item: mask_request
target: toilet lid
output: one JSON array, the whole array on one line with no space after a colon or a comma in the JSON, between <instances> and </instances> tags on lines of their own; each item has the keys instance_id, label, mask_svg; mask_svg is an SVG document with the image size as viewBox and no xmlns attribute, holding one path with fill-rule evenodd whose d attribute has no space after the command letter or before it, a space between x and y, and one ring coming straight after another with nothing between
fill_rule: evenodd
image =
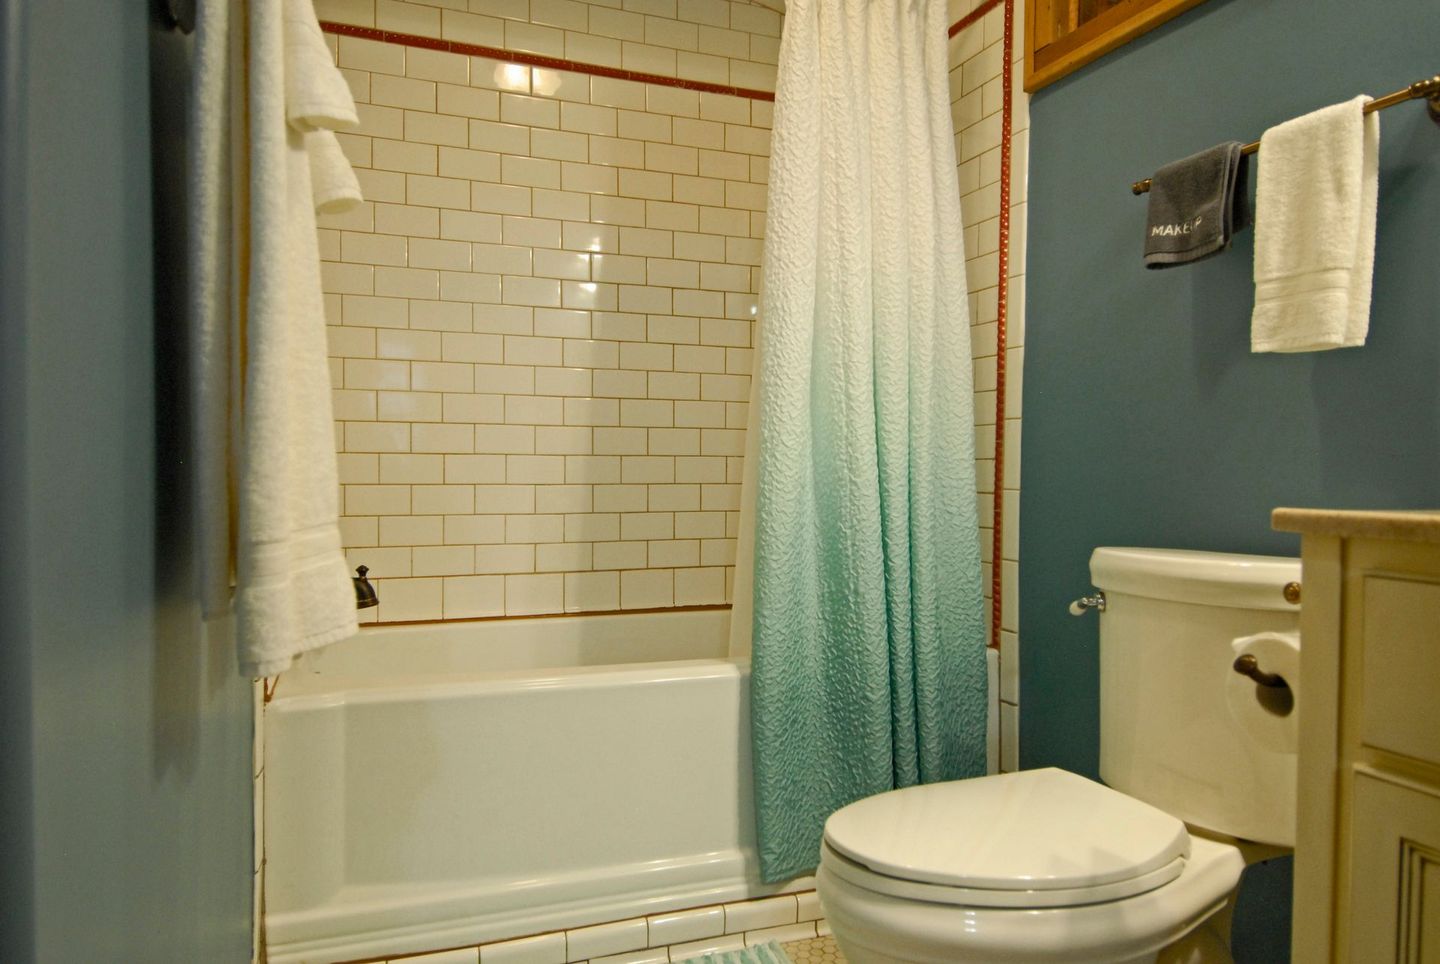
<instances>
[{"instance_id":1,"label":"toilet lid","mask_svg":"<svg viewBox=\"0 0 1440 964\"><path fill-rule=\"evenodd\" d=\"M1025 891L1078 890L1151 877L1189 855L1189 835L1181 821L1158 809L1075 774L1052 768L898 789L855 802L832 814L825 825L824 840L834 851L876 873L901 880L981 890Z\"/></svg>"}]
</instances>

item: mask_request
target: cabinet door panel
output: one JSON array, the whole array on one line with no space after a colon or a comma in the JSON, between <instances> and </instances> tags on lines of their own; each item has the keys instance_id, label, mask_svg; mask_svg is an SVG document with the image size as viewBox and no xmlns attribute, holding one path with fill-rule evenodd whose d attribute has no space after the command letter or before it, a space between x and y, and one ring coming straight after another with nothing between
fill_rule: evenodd
<instances>
[{"instance_id":1,"label":"cabinet door panel","mask_svg":"<svg viewBox=\"0 0 1440 964\"><path fill-rule=\"evenodd\" d=\"M1367 745L1440 764L1440 679L1440 583L1371 574L1364 579L1364 622L1362 739Z\"/></svg>"},{"instance_id":2,"label":"cabinet door panel","mask_svg":"<svg viewBox=\"0 0 1440 964\"><path fill-rule=\"evenodd\" d=\"M1393 961L1405 964L1440 964L1440 789L1396 783L1364 768L1354 772L1351 818L1351 860L1349 885L1350 959L1357 962ZM1347 913L1342 894L1340 913Z\"/></svg>"}]
</instances>

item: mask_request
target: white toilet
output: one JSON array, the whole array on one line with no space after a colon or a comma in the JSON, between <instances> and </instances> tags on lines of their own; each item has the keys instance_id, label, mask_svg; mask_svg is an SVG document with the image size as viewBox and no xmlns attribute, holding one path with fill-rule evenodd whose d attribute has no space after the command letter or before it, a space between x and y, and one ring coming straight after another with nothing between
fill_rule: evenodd
<instances>
[{"instance_id":1,"label":"white toilet","mask_svg":"<svg viewBox=\"0 0 1440 964\"><path fill-rule=\"evenodd\" d=\"M827 820L817 881L818 894L841 948L852 964L900 962L1228 962L1229 903L1246 862L1284 853L1294 842L1296 651L1282 636L1298 631L1299 560L1176 550L1098 548L1091 558L1091 576L1101 595L1080 602L1100 611L1101 784L1058 769L1043 769L907 788L863 799L836 812ZM1269 687L1239 673L1235 663L1252 645L1261 658L1240 667L1261 673ZM1277 633L1252 644L1243 637Z\"/></svg>"}]
</instances>

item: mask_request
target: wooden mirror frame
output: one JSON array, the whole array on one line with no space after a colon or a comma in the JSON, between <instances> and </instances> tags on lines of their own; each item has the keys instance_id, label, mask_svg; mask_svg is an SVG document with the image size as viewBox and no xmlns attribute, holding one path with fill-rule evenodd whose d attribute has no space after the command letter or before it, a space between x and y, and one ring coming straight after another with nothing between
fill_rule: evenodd
<instances>
[{"instance_id":1,"label":"wooden mirror frame","mask_svg":"<svg viewBox=\"0 0 1440 964\"><path fill-rule=\"evenodd\" d=\"M1080 14L1081 0L1025 0L1025 67L1024 90L1032 93L1199 4L1205 0L1124 0L1076 27ZM1069 29L1059 29L1068 22Z\"/></svg>"}]
</instances>

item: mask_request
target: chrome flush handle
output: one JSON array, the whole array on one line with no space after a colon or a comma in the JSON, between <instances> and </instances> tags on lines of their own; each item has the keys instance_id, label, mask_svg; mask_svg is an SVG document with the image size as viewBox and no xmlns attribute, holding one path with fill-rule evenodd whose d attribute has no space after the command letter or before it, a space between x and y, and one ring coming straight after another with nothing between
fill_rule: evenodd
<instances>
[{"instance_id":1,"label":"chrome flush handle","mask_svg":"<svg viewBox=\"0 0 1440 964\"><path fill-rule=\"evenodd\" d=\"M1083 596L1073 601L1069 606L1069 613L1074 616L1082 616L1088 609L1093 609L1103 613L1106 609L1106 599L1103 591L1096 591L1093 595Z\"/></svg>"}]
</instances>

